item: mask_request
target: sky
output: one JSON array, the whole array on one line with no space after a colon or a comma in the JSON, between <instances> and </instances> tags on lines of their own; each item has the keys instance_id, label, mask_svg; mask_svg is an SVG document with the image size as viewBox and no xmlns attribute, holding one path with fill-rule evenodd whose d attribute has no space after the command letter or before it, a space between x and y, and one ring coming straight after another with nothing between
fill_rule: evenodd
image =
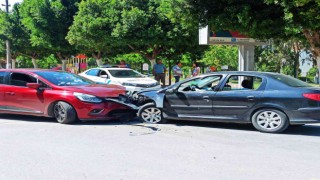
<instances>
[{"instance_id":1,"label":"sky","mask_svg":"<svg viewBox=\"0 0 320 180\"><path fill-rule=\"evenodd\" d=\"M17 3L21 3L23 0L8 0L9 4L10 6L11 4L11 8L13 4ZM3 10L5 10L5 7L1 5L5 5L6 1L7 0L0 0L1 8Z\"/></svg>"}]
</instances>

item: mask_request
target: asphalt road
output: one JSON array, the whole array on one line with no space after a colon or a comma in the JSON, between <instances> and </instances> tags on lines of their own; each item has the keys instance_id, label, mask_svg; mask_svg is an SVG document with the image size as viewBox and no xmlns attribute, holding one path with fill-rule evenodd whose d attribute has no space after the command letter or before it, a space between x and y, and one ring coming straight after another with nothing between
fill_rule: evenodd
<instances>
[{"instance_id":1,"label":"asphalt road","mask_svg":"<svg viewBox=\"0 0 320 180\"><path fill-rule=\"evenodd\" d=\"M195 179L200 180L211 179L290 179L304 179L311 180L320 179L320 125L308 125L300 127L292 127L283 134L266 134L255 131L252 126L214 123L186 122L170 122L169 124L159 125L142 124L137 121L123 122L112 121L108 122L89 122L72 125L62 125L57 123L52 119L36 117L11 115L0 115L0 179L8 180L13 179L68 179L72 180L91 179L97 180L102 179L137 179L142 180L149 179Z\"/></svg>"}]
</instances>

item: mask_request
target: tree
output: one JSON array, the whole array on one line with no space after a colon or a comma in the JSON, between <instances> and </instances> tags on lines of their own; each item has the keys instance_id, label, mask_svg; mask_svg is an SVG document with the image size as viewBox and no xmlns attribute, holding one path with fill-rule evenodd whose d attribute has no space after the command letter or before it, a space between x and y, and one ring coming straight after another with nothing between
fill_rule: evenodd
<instances>
[{"instance_id":1,"label":"tree","mask_svg":"<svg viewBox=\"0 0 320 180\"><path fill-rule=\"evenodd\" d=\"M208 66L214 66L218 69L216 70L221 70L221 66L226 65L228 65L229 70L237 70L238 66L238 49L236 46L218 45L216 46L210 46L210 48L206 51L204 53L203 58L199 61L202 62Z\"/></svg>"},{"instance_id":2,"label":"tree","mask_svg":"<svg viewBox=\"0 0 320 180\"><path fill-rule=\"evenodd\" d=\"M81 0L24 0L21 5L20 9L22 18L22 22L27 29L29 30L30 34L30 39L32 46L47 49L56 54L60 60L65 60L75 53L74 49L65 38L73 21L73 17L78 9L77 4Z\"/></svg>"},{"instance_id":3,"label":"tree","mask_svg":"<svg viewBox=\"0 0 320 180\"><path fill-rule=\"evenodd\" d=\"M313 0L269 0L259 1L245 0L241 1L235 0L188 0L193 9L194 18L199 18L202 25L210 24L211 28L215 30L236 30L253 38L260 39L275 39L288 40L292 38L297 38L301 41L307 41L315 57L317 56L319 68L320 66L320 36L319 32L320 28L319 18L320 2Z\"/></svg>"},{"instance_id":4,"label":"tree","mask_svg":"<svg viewBox=\"0 0 320 180\"><path fill-rule=\"evenodd\" d=\"M5 12L1 11L0 14L0 34L2 37L2 39L9 39L11 43L12 68L15 68L15 64L17 56L21 55L30 57L32 60L35 68L37 68L36 58L40 56L39 55L44 53L46 49L42 48L42 49L35 47L32 46L30 40L30 34L28 30L23 26L21 22L21 18L19 9L20 5L16 3L13 7L12 11L8 14ZM0 43L3 45L4 47L4 43Z\"/></svg>"},{"instance_id":5,"label":"tree","mask_svg":"<svg viewBox=\"0 0 320 180\"><path fill-rule=\"evenodd\" d=\"M91 50L95 52L100 53L109 49L128 47L135 53L141 54L147 59L154 63L157 56L166 51L172 48L177 49L176 53L180 53L180 48L184 51L192 46L193 48L197 43L197 26L198 22L190 20L188 14L189 9L185 0L175 0L171 1L161 0L121 0L117 1L111 0L93 0L89 1L82 1L79 5L79 12L76 16L73 24L70 29L67 38L71 44L75 44Z\"/></svg>"}]
</instances>

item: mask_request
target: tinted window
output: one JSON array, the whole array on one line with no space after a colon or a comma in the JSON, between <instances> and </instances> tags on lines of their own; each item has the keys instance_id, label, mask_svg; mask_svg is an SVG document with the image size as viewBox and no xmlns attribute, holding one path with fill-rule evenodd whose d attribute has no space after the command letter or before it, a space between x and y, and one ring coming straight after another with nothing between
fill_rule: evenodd
<instances>
[{"instance_id":1,"label":"tinted window","mask_svg":"<svg viewBox=\"0 0 320 180\"><path fill-rule=\"evenodd\" d=\"M227 81L223 88L223 90L233 90L231 91L238 90L255 90L259 88L261 86L262 82L262 78L253 76L248 76L232 75L234 76L230 76Z\"/></svg>"},{"instance_id":2,"label":"tinted window","mask_svg":"<svg viewBox=\"0 0 320 180\"><path fill-rule=\"evenodd\" d=\"M0 72L0 84L4 84L4 82L5 72Z\"/></svg>"},{"instance_id":3,"label":"tinted window","mask_svg":"<svg viewBox=\"0 0 320 180\"><path fill-rule=\"evenodd\" d=\"M10 85L18 86L22 86L26 87L26 84L29 83L37 83L37 79L29 75L20 73L12 73L10 77Z\"/></svg>"},{"instance_id":4,"label":"tinted window","mask_svg":"<svg viewBox=\"0 0 320 180\"><path fill-rule=\"evenodd\" d=\"M86 74L92 76L98 76L99 71L101 70L98 69L94 69L87 71Z\"/></svg>"},{"instance_id":5,"label":"tinted window","mask_svg":"<svg viewBox=\"0 0 320 180\"><path fill-rule=\"evenodd\" d=\"M270 76L275 79L276 79L289 86L294 87L310 87L312 86L308 84L295 78L285 75L281 74L271 74Z\"/></svg>"},{"instance_id":6,"label":"tinted window","mask_svg":"<svg viewBox=\"0 0 320 180\"><path fill-rule=\"evenodd\" d=\"M109 70L109 72L113 77L120 78L124 78L139 77L143 77L142 74L139 73L135 71L131 70Z\"/></svg>"},{"instance_id":7,"label":"tinted window","mask_svg":"<svg viewBox=\"0 0 320 180\"><path fill-rule=\"evenodd\" d=\"M78 75L66 72L52 71L38 71L40 72L36 72L36 74L46 79L50 82L56 85L61 86L73 86L84 85L95 84L93 81L89 80Z\"/></svg>"}]
</instances>

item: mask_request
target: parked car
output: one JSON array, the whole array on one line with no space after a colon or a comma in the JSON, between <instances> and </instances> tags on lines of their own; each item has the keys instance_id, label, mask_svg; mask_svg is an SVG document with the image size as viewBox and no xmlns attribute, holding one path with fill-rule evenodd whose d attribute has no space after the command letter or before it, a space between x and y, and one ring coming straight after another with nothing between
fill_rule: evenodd
<instances>
[{"instance_id":1,"label":"parked car","mask_svg":"<svg viewBox=\"0 0 320 180\"><path fill-rule=\"evenodd\" d=\"M122 100L125 93L125 88L116 85L96 84L95 82L74 74L66 72L49 70L37 70L17 69L3 70L0 70L0 113L20 114L51 117L55 117L58 122L63 124L72 123L78 119L83 120L104 120L117 118L121 118L126 115L131 116L135 114L137 107Z\"/></svg>"},{"instance_id":2,"label":"parked car","mask_svg":"<svg viewBox=\"0 0 320 180\"><path fill-rule=\"evenodd\" d=\"M144 75L134 70L127 68L120 68L114 67L106 68L103 67L99 68L93 68L83 72L79 74L79 75L87 78L93 81L102 83L111 84L115 84L124 86L128 92L134 93L143 90L151 89L157 88L157 89L161 87L159 83L155 80Z\"/></svg>"},{"instance_id":3,"label":"parked car","mask_svg":"<svg viewBox=\"0 0 320 180\"><path fill-rule=\"evenodd\" d=\"M150 91L145 91L138 93L138 100L140 104L145 104L138 110L138 116L145 121L149 123L164 123L167 119L205 121L213 121L233 123L252 123L257 130L264 132L278 133L284 131L290 125L299 125L309 123L320 123L320 88L311 86L306 83L294 78L282 74L262 72L216 72L188 79L163 89Z\"/></svg>"}]
</instances>

